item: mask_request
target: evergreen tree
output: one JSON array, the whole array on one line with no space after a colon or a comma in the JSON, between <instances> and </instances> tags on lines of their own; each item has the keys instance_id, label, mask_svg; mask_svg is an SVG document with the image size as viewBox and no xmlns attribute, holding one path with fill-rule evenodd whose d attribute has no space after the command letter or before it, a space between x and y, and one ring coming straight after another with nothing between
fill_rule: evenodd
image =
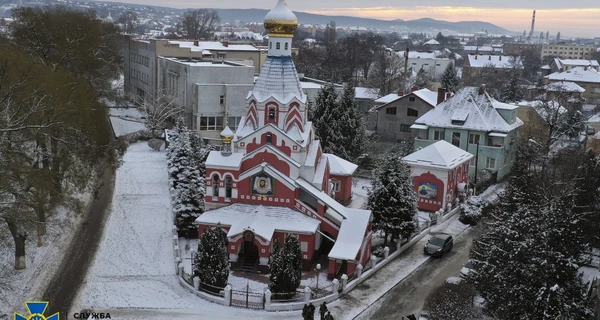
<instances>
[{"instance_id":1,"label":"evergreen tree","mask_svg":"<svg viewBox=\"0 0 600 320\"><path fill-rule=\"evenodd\" d=\"M459 89L460 81L457 74L456 69L455 69L453 64L449 64L445 70L441 78L441 84L443 88L445 88L450 91L455 92Z\"/></svg>"},{"instance_id":2,"label":"evergreen tree","mask_svg":"<svg viewBox=\"0 0 600 320\"><path fill-rule=\"evenodd\" d=\"M595 247L600 246L600 235L597 230L600 230L600 159L590 151L586 153L580 166L577 171L576 194L574 200L575 204L574 211L575 213L583 216L584 222L582 227L588 243Z\"/></svg>"},{"instance_id":3,"label":"evergreen tree","mask_svg":"<svg viewBox=\"0 0 600 320\"><path fill-rule=\"evenodd\" d=\"M511 78L510 83L503 85L500 91L500 95L498 100L506 103L519 102L523 99L524 95L524 91L519 84L519 79L516 71Z\"/></svg>"},{"instance_id":4,"label":"evergreen tree","mask_svg":"<svg viewBox=\"0 0 600 320\"><path fill-rule=\"evenodd\" d=\"M397 156L393 155L388 155L376 171L372 184L372 189L368 197L367 208L373 211L373 228L376 230L381 230L385 233L384 245L387 245L387 239L390 234L395 238L399 235L403 237L408 237L417 230L417 226L414 220L414 216L417 210L417 196L413 188L409 167Z\"/></svg>"},{"instance_id":5,"label":"evergreen tree","mask_svg":"<svg viewBox=\"0 0 600 320\"><path fill-rule=\"evenodd\" d=\"M343 94L342 94L338 109L342 112L342 118L339 119L340 132L339 137L342 141L344 153L339 155L346 160L353 161L363 154L366 146L366 133L362 117L358 109L358 106L355 100L355 88L349 84L345 85Z\"/></svg>"},{"instance_id":6,"label":"evergreen tree","mask_svg":"<svg viewBox=\"0 0 600 320\"><path fill-rule=\"evenodd\" d=\"M218 292L227 285L229 273L229 257L227 249L227 240L225 232L221 228L219 224L214 228L207 228L202 235L198 244L197 258L194 262L194 268L193 273L200 278L201 286L205 289L214 292Z\"/></svg>"},{"instance_id":7,"label":"evergreen tree","mask_svg":"<svg viewBox=\"0 0 600 320\"><path fill-rule=\"evenodd\" d=\"M296 290L300 285L302 273L302 252L299 240L294 236L290 234L286 234L284 246L277 253L273 252L275 256L272 253L271 272L269 288L278 298L283 299L288 299L292 297L296 294Z\"/></svg>"},{"instance_id":8,"label":"evergreen tree","mask_svg":"<svg viewBox=\"0 0 600 320\"><path fill-rule=\"evenodd\" d=\"M319 92L315 102L314 111L312 115L313 126L315 130L315 134L320 140L321 145L325 152L329 152L329 145L335 143L334 136L337 131L334 127L339 122L335 121L331 122L331 114L336 108L338 97L338 95L332 83L327 83Z\"/></svg>"},{"instance_id":9,"label":"evergreen tree","mask_svg":"<svg viewBox=\"0 0 600 320\"><path fill-rule=\"evenodd\" d=\"M419 88L420 89L424 88L428 88L430 84L430 80L428 75L426 71L421 67L418 72L415 81L415 87Z\"/></svg>"}]
</instances>

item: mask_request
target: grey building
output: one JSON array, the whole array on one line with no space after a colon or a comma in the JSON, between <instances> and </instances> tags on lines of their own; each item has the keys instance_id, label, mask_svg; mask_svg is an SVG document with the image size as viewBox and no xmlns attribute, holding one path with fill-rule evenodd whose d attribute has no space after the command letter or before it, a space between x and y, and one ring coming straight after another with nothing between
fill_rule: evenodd
<instances>
[{"instance_id":1,"label":"grey building","mask_svg":"<svg viewBox=\"0 0 600 320\"><path fill-rule=\"evenodd\" d=\"M414 124L416 119L431 110L438 104L438 100L441 101L445 100L445 91L437 93L428 89L421 89L403 95L399 95L390 101L374 108L377 113L377 123L376 130L377 134L387 141L401 141L413 139L416 135L416 130L409 127Z\"/></svg>"}]
</instances>

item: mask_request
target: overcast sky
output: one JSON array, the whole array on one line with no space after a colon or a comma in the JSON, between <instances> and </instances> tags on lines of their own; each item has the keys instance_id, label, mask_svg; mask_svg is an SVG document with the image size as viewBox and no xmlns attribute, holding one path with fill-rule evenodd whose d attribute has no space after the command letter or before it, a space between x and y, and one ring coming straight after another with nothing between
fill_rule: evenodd
<instances>
[{"instance_id":1,"label":"overcast sky","mask_svg":"<svg viewBox=\"0 0 600 320\"><path fill-rule=\"evenodd\" d=\"M439 0L410 1L402 0L287 0L288 6L294 11L298 11L331 15L346 15L391 20L395 19L412 20L426 17L449 21L466 21L477 20L490 22L516 32L529 31L531 24L532 9L537 9L536 20L536 32L547 31L554 35L560 30L563 36L584 36L589 37L600 36L600 0L494 0L463 0L459 1ZM181 8L256 8L269 9L273 7L278 0L236 0L216 1L196 0L123 0L128 2L149 4ZM416 7L415 2L421 5Z\"/></svg>"}]
</instances>

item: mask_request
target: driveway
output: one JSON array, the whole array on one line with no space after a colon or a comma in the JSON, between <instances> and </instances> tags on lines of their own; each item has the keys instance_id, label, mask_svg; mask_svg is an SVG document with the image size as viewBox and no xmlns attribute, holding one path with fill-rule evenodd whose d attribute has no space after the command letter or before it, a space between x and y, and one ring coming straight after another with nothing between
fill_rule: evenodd
<instances>
[{"instance_id":1,"label":"driveway","mask_svg":"<svg viewBox=\"0 0 600 320\"><path fill-rule=\"evenodd\" d=\"M423 307L425 300L432 290L444 283L446 279L452 276L457 276L464 263L468 260L469 252L474 238L479 232L475 229L469 229L459 238L455 240L454 246L452 251L445 254L443 258L431 258L389 291L354 319L401 319L402 316L406 316L412 314L417 314Z\"/></svg>"}]
</instances>

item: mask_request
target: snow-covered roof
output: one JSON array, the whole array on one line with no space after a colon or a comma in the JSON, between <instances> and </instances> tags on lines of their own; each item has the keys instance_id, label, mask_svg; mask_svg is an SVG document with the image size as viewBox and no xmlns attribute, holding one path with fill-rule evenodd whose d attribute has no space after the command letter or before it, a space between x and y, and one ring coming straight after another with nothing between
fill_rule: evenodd
<instances>
[{"instance_id":1,"label":"snow-covered roof","mask_svg":"<svg viewBox=\"0 0 600 320\"><path fill-rule=\"evenodd\" d=\"M397 93L392 93L375 100L375 103L380 104L386 104L396 100L400 97Z\"/></svg>"},{"instance_id":2,"label":"snow-covered roof","mask_svg":"<svg viewBox=\"0 0 600 320\"><path fill-rule=\"evenodd\" d=\"M545 77L546 78L553 81L559 81L563 80L566 81L581 82L596 83L600 83L600 73L592 68L582 67L575 67L566 71L553 73Z\"/></svg>"},{"instance_id":3,"label":"snow-covered roof","mask_svg":"<svg viewBox=\"0 0 600 320\"><path fill-rule=\"evenodd\" d=\"M434 39L431 39L429 40L422 44L425 45L440 45L440 43Z\"/></svg>"},{"instance_id":4,"label":"snow-covered roof","mask_svg":"<svg viewBox=\"0 0 600 320\"><path fill-rule=\"evenodd\" d=\"M495 49L493 47L489 46L464 46L464 50L466 51L470 51L487 52L491 52Z\"/></svg>"},{"instance_id":5,"label":"snow-covered roof","mask_svg":"<svg viewBox=\"0 0 600 320\"><path fill-rule=\"evenodd\" d=\"M591 66L596 68L600 67L600 63L596 60L574 59L565 59L555 58L555 62L559 68L562 68L562 66L580 66L584 67L587 66Z\"/></svg>"},{"instance_id":6,"label":"snow-covered roof","mask_svg":"<svg viewBox=\"0 0 600 320\"><path fill-rule=\"evenodd\" d=\"M244 231L249 229L263 238L270 241L275 231L283 231L314 234L321 222L289 207L253 205L235 203L236 204L208 211L204 213L196 219L196 223L201 223L215 225L220 223L221 225L230 226L227 236L232 237L242 233Z\"/></svg>"},{"instance_id":7,"label":"snow-covered roof","mask_svg":"<svg viewBox=\"0 0 600 320\"><path fill-rule=\"evenodd\" d=\"M335 222L339 224L345 217L344 213L347 208L342 205L334 199L321 190L317 188L309 182L301 178L300 178L295 181L296 185L311 194L326 205L329 208L326 212L326 216Z\"/></svg>"},{"instance_id":8,"label":"snow-covered roof","mask_svg":"<svg viewBox=\"0 0 600 320\"><path fill-rule=\"evenodd\" d=\"M338 235L332 248L328 255L329 258L355 261L361 249L364 241L367 241L364 236L371 218L371 212L368 210L345 208L345 214L346 218L342 221Z\"/></svg>"},{"instance_id":9,"label":"snow-covered roof","mask_svg":"<svg viewBox=\"0 0 600 320\"><path fill-rule=\"evenodd\" d=\"M228 155L224 155L219 151L210 151L210 152L204 165L211 167L215 167L234 168L239 169L244 155L243 153L232 153Z\"/></svg>"},{"instance_id":10,"label":"snow-covered roof","mask_svg":"<svg viewBox=\"0 0 600 320\"><path fill-rule=\"evenodd\" d=\"M406 97L412 95L414 95L421 99L432 106L435 107L437 103L437 97L438 93L430 90L426 88L423 88L400 96L396 94L390 94L380 99L376 100L376 102L389 101L372 109L374 110L378 110L390 103Z\"/></svg>"},{"instance_id":11,"label":"snow-covered roof","mask_svg":"<svg viewBox=\"0 0 600 320\"><path fill-rule=\"evenodd\" d=\"M320 186L322 185L326 170L327 166L327 159L325 156L321 156L318 160L314 176L312 182L312 183Z\"/></svg>"},{"instance_id":12,"label":"snow-covered roof","mask_svg":"<svg viewBox=\"0 0 600 320\"><path fill-rule=\"evenodd\" d=\"M497 109L505 109L512 110L517 108L517 106L499 102L489 96L487 92L479 93L480 88L474 87L465 87L460 90L452 97L439 104L433 109L426 113L415 121L416 124L422 124L431 127L453 128L469 130L507 132L509 132L523 125L523 122L517 118L514 123L510 124L500 115ZM467 115L465 122L460 124L452 121L452 117L458 115L458 113L466 113Z\"/></svg>"},{"instance_id":13,"label":"snow-covered roof","mask_svg":"<svg viewBox=\"0 0 600 320\"><path fill-rule=\"evenodd\" d=\"M426 147L412 153L403 158L406 163L412 166L414 165L426 167L441 168L450 170L458 166L474 157L472 154L459 148L444 140L440 140Z\"/></svg>"},{"instance_id":14,"label":"snow-covered roof","mask_svg":"<svg viewBox=\"0 0 600 320\"><path fill-rule=\"evenodd\" d=\"M357 165L339 157L333 154L325 153L324 156L328 157L330 168L330 174L334 175L345 176L351 176L358 167Z\"/></svg>"},{"instance_id":15,"label":"snow-covered roof","mask_svg":"<svg viewBox=\"0 0 600 320\"><path fill-rule=\"evenodd\" d=\"M249 92L248 97L254 96L258 102L263 102L272 97L282 104L288 104L291 100L295 98L305 104L307 97L304 93L292 58L291 56L268 56L262 68L253 90Z\"/></svg>"},{"instance_id":16,"label":"snow-covered roof","mask_svg":"<svg viewBox=\"0 0 600 320\"><path fill-rule=\"evenodd\" d=\"M553 92L559 91L562 92L577 92L581 93L585 92L585 89L573 82L569 81L560 81L562 82L557 82L551 83L545 86L545 90Z\"/></svg>"},{"instance_id":17,"label":"snow-covered roof","mask_svg":"<svg viewBox=\"0 0 600 320\"><path fill-rule=\"evenodd\" d=\"M188 41L169 41L169 44L177 45L181 48L189 48L193 52L212 51L253 51L257 52L261 50L252 45L242 44L228 44L226 47L222 42L214 41L199 41L197 46L194 45L194 42Z\"/></svg>"},{"instance_id":18,"label":"snow-covered roof","mask_svg":"<svg viewBox=\"0 0 600 320\"><path fill-rule=\"evenodd\" d=\"M297 23L299 22L295 14L289 8L284 0L279 0L278 2L272 10L268 12L264 19L264 23L290 22Z\"/></svg>"},{"instance_id":19,"label":"snow-covered roof","mask_svg":"<svg viewBox=\"0 0 600 320\"><path fill-rule=\"evenodd\" d=\"M362 87L355 87L355 98L358 99L365 99L374 100L378 98L379 96L379 89L370 88Z\"/></svg>"},{"instance_id":20,"label":"snow-covered roof","mask_svg":"<svg viewBox=\"0 0 600 320\"><path fill-rule=\"evenodd\" d=\"M408 58L411 59L438 59L442 60L442 58L437 58L438 53L440 52L427 52L409 51ZM404 51L400 51L395 53L401 58L405 58L406 54L406 52Z\"/></svg>"},{"instance_id":21,"label":"snow-covered roof","mask_svg":"<svg viewBox=\"0 0 600 320\"><path fill-rule=\"evenodd\" d=\"M304 166L313 167L317 165L317 156L320 143L320 141L318 140L314 140L309 144L305 161Z\"/></svg>"},{"instance_id":22,"label":"snow-covered roof","mask_svg":"<svg viewBox=\"0 0 600 320\"><path fill-rule=\"evenodd\" d=\"M473 55L469 54L468 56L469 66L477 68L481 68L489 66L493 66L494 68L498 68L507 69L515 67L521 69L523 68L522 62L518 56L516 59L510 56L492 55Z\"/></svg>"}]
</instances>

